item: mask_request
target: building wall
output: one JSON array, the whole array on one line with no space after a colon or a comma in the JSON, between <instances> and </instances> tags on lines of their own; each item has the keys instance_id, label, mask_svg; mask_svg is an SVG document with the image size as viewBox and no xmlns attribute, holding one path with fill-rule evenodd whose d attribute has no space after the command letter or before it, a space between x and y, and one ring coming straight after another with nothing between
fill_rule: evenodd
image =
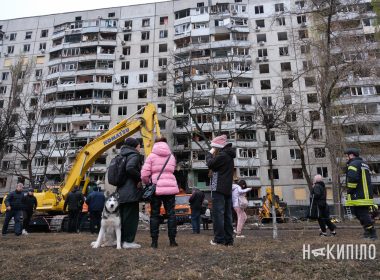
<instances>
[{"instance_id":1,"label":"building wall","mask_svg":"<svg viewBox=\"0 0 380 280\"><path fill-rule=\"evenodd\" d=\"M303 62L311 59L310 55L301 53L299 31L307 29L312 23L308 17L305 25L299 23L296 16L305 15L296 5L294 1L281 1L284 5L284 12L276 12L275 7L278 1L270 1L244 0L240 2L227 1L229 9L228 13L218 12L210 13L211 9L219 1L192 1L177 0L165 2L85 11L0 21L4 35L3 39L0 43L0 72L7 72L8 67L20 54L37 59L36 69L43 69L43 81L81 76L111 75L112 83L96 83L86 88L93 90L106 90L111 92L111 98L101 98L101 106L109 106L109 113L101 115L95 113L56 117L54 123L71 123L75 136L88 141L103 131L92 129L88 130L78 129L81 123L87 124L104 123L111 127L121 120L137 111L138 107L148 102L166 105L166 112L159 115L159 119L167 124L163 132L170 140L177 155L185 152L190 154L182 167L191 166L189 173L189 187L196 186L206 189L207 182L199 183L198 173L203 172L203 182L206 167L203 161L194 161L191 156L198 148L192 145L186 148L176 145L178 135L184 132L184 128L176 127L174 118L178 117L171 96L174 89L170 73L174 68L169 63L175 56L187 54L194 46L185 47L179 46L179 40L202 35L212 39L209 43L197 44L196 48L214 51L238 46L249 48L249 57L252 67L243 77L252 84L249 89L242 88L235 100L237 110L234 122L224 124L228 130L238 132L238 119L244 112L239 103L239 96L251 98L252 106L247 108L252 110L254 101L282 94L282 79L300 75L304 72ZM285 135L276 132L276 139L272 144L278 155L273 167L279 170L279 179L275 181L279 195L291 205L308 204L308 193L304 179L292 179L292 168L300 168L300 160L290 158L290 149L297 149L296 144ZM248 181L249 185L259 188L259 196L265 195L265 188L270 185L264 131L256 127L256 141L240 141L230 139L238 149L247 148L256 149L257 156L252 159L238 157L235 161L237 176ZM71 34L87 35L85 28L56 32L57 26L67 23L75 24L77 17L81 17L80 22L97 21L101 24L108 20L116 20L116 26L98 28L96 33L115 34L117 39L92 43L86 42L52 45L59 37L66 38ZM315 88L306 86L303 77L294 81L291 95L293 102L304 109L304 114L297 116L297 125L305 125L305 119L311 110L319 105L307 103L307 94L316 92ZM95 69L91 70L49 73L49 67L59 63L69 62L76 63L94 60L107 60L113 62L113 68L106 70ZM69 58L51 59L52 54L60 50L76 47L83 48L91 45L98 48L108 46L114 48L114 54L81 55ZM313 176L317 171L317 167L327 168L328 172L325 177L326 184L331 189L331 171L327 158L315 158L314 147L321 147L321 141L311 141L307 148L307 166ZM103 180L107 165L118 150L113 149L106 152L106 161L93 165L92 173L97 174L93 179ZM57 91L62 93L74 90L81 92L85 87L81 85L60 85L44 89L44 94L53 94ZM247 25L228 28L215 25L215 20L237 18L247 19ZM231 34L238 31L247 34L248 41L225 40L216 42L214 37L220 34ZM60 106L68 108L79 104L96 106L98 101L93 98L87 101L72 102L68 100L60 102ZM8 177L6 186L0 189L0 196L14 187L17 177L2 175L2 178ZM245 168L257 168L256 176L242 177L240 171ZM189 31L176 35L175 27L189 23ZM190 9L190 15L176 20L175 13L185 9ZM260 80L271 80L271 90L261 90ZM33 74L28 85L23 91L30 91L38 81ZM4 160L20 161L20 156L14 153L5 155ZM159 58L167 58L169 62L168 70L159 66ZM195 29L191 26L199 22L208 23L208 28ZM280 71L283 62L290 62L292 71ZM8 77L0 86L8 86L7 94L0 94L0 99L8 95L10 81ZM158 75L167 72L167 83L159 82ZM147 89L147 98L139 98L137 92L142 89ZM268 64L269 73L260 73L260 65ZM119 91L128 91L128 99L119 99ZM127 107L127 116L119 116L119 107ZM70 149L68 165L74 160L75 149ZM125 22L130 20L134 21L131 30L125 30ZM141 45L149 45L149 52L145 54L140 52ZM280 55L279 47L288 47L288 55ZM158 88L167 89L167 96L158 96ZM128 76L128 83L124 88L120 80L122 76ZM150 32L148 40L141 40L141 32ZM287 40L278 40L279 32L286 32ZM159 52L159 44L167 44L167 52ZM144 59L148 60L148 67L140 69L140 62ZM131 47L130 54L123 57L123 47ZM138 81L141 74L147 74L147 81L142 83ZM257 20L265 20L265 27L257 28ZM258 36L266 34L266 43L260 43ZM128 70L122 70L122 63L128 61L130 65ZM14 53L5 56L9 46L14 46ZM316 128L324 129L322 120L315 123ZM8 36L12 33L17 33L16 40L10 41ZM380 131L375 130L376 134L369 141L377 141ZM285 18L286 25L280 25L276 18ZM25 44L30 44L30 51L22 53ZM39 49L41 43L46 43L46 49L43 53ZM257 6L263 6L264 13L256 13ZM167 30L167 37L160 39L160 32ZM259 54L263 48L267 50L266 58ZM168 16L164 24L160 24L160 17ZM48 30L47 37L41 37L42 30ZM32 31L31 39L25 39L25 34ZM131 33L131 41L126 41L124 36ZM371 102L378 102L378 95L372 97ZM206 8L209 13L199 13L200 9ZM143 26L143 20L149 20L149 26ZM205 8L197 7L198 3L203 3ZM238 6L240 10L233 12L233 8ZM243 5L246 9L244 13L241 9ZM109 17L109 13L114 13L114 17ZM51 175L58 172L51 170ZM53 107L57 104L53 103L49 107ZM223 95L222 89L218 94Z\"/></svg>"}]
</instances>

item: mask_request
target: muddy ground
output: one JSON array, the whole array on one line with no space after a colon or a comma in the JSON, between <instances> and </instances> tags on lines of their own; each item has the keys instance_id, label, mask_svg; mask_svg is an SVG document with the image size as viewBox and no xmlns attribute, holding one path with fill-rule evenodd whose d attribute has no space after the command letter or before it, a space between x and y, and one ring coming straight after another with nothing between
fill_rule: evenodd
<instances>
[{"instance_id":1,"label":"muddy ground","mask_svg":"<svg viewBox=\"0 0 380 280\"><path fill-rule=\"evenodd\" d=\"M331 260L321 257L313 257L309 260L303 260L302 244L310 244L312 249L322 247L328 244L370 244L359 238L361 229L340 229L337 237L319 238L317 229L309 229L297 223L297 230L279 230L279 237L275 242L271 238L271 231L264 229L245 229L246 239L236 239L234 247L211 246L209 242L212 238L212 231L202 231L200 235L191 234L189 226L180 226L177 239L179 247L169 247L166 231L161 230L158 250L150 249L149 231L143 227L139 229L136 241L142 245L142 249L122 249L108 248L92 249L89 244L97 237L88 233L73 234L61 233L32 233L28 236L17 237L12 234L0 238L0 279L111 279L275 279L380 279L379 259L380 241L375 241L377 251L376 260Z\"/></svg>"}]
</instances>

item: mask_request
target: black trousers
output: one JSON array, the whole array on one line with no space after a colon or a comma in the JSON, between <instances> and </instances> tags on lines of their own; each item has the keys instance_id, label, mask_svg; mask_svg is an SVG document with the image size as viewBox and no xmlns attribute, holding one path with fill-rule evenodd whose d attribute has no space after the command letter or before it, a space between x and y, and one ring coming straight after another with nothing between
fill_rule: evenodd
<instances>
[{"instance_id":1,"label":"black trousers","mask_svg":"<svg viewBox=\"0 0 380 280\"><path fill-rule=\"evenodd\" d=\"M101 219L102 211L90 211L90 229L91 233L98 233L100 229L101 225Z\"/></svg>"},{"instance_id":2,"label":"black trousers","mask_svg":"<svg viewBox=\"0 0 380 280\"><path fill-rule=\"evenodd\" d=\"M169 239L175 239L177 233L177 229L175 213L175 195L168 195L156 196L154 195L150 203L151 208L150 223L150 232L152 239L158 239L159 234L160 216L160 208L162 203L163 203L168 219L167 223L168 227L168 235Z\"/></svg>"},{"instance_id":3,"label":"black trousers","mask_svg":"<svg viewBox=\"0 0 380 280\"><path fill-rule=\"evenodd\" d=\"M350 208L352 212L357 218L360 222L364 229L370 228L373 226L374 222L369 213L369 206L355 206Z\"/></svg>"},{"instance_id":4,"label":"black trousers","mask_svg":"<svg viewBox=\"0 0 380 280\"><path fill-rule=\"evenodd\" d=\"M30 227L29 226L31 218L33 214L33 209L32 211L28 210L24 210L23 213L23 229L25 229L28 233L30 229Z\"/></svg>"},{"instance_id":5,"label":"black trousers","mask_svg":"<svg viewBox=\"0 0 380 280\"><path fill-rule=\"evenodd\" d=\"M74 233L78 232L79 228L79 219L81 210L69 210L69 223L68 232L73 233Z\"/></svg>"},{"instance_id":6,"label":"black trousers","mask_svg":"<svg viewBox=\"0 0 380 280\"><path fill-rule=\"evenodd\" d=\"M330 231L334 231L336 227L331 221L329 211L328 205L326 204L324 205L320 206L316 206L319 208L319 213L318 222L321 230L324 234L326 231L326 226L328 227Z\"/></svg>"},{"instance_id":7,"label":"black trousers","mask_svg":"<svg viewBox=\"0 0 380 280\"><path fill-rule=\"evenodd\" d=\"M120 204L121 226L121 241L130 243L134 242L137 231L139 219L139 202L127 202L129 203L124 203Z\"/></svg>"}]
</instances>

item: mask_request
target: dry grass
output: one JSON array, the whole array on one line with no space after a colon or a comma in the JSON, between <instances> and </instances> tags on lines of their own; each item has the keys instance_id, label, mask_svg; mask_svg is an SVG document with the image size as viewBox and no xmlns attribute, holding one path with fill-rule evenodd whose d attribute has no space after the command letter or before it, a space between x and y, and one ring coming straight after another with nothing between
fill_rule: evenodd
<instances>
[{"instance_id":1,"label":"dry grass","mask_svg":"<svg viewBox=\"0 0 380 280\"><path fill-rule=\"evenodd\" d=\"M212 238L212 231L203 232L199 235L190 234L190 230L179 231L178 238L179 247L174 248L170 247L165 231L161 231L158 250L154 250L149 247L150 243L149 232L145 230L139 230L137 240L142 246L141 250L118 250L111 248L91 249L90 244L97 236L86 233L78 234L54 233L33 233L28 236L15 237L12 233L1 239L0 248L0 279L7 279L115 279L299 279L380 279L379 260L379 251L376 260L367 260L357 261L316 259L302 260L302 246L305 242L315 248L330 243L346 244L351 243L364 243L359 239L360 229L338 231L339 236L320 239L317 231L302 230L290 231L280 231L279 239L274 242L271 238L271 231L265 230L245 230L247 238L235 240L235 246L231 247L217 246L212 246L208 243ZM376 250L380 250L379 241Z\"/></svg>"}]
</instances>

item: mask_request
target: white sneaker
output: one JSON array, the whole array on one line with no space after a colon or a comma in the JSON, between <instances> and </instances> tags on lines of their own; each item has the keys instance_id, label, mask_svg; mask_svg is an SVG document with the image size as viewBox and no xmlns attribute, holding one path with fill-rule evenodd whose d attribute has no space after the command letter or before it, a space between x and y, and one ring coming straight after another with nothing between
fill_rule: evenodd
<instances>
[{"instance_id":1,"label":"white sneaker","mask_svg":"<svg viewBox=\"0 0 380 280\"><path fill-rule=\"evenodd\" d=\"M134 242L130 243L127 242L123 242L122 247L125 249L136 249L141 248L141 245Z\"/></svg>"},{"instance_id":2,"label":"white sneaker","mask_svg":"<svg viewBox=\"0 0 380 280\"><path fill-rule=\"evenodd\" d=\"M234 228L233 232L236 234L237 234L237 232Z\"/></svg>"},{"instance_id":3,"label":"white sneaker","mask_svg":"<svg viewBox=\"0 0 380 280\"><path fill-rule=\"evenodd\" d=\"M220 243L218 243L213 240L211 240L210 243L211 245L216 246L223 245Z\"/></svg>"},{"instance_id":4,"label":"white sneaker","mask_svg":"<svg viewBox=\"0 0 380 280\"><path fill-rule=\"evenodd\" d=\"M245 236L243 235L236 235L236 238L245 238Z\"/></svg>"},{"instance_id":5,"label":"white sneaker","mask_svg":"<svg viewBox=\"0 0 380 280\"><path fill-rule=\"evenodd\" d=\"M22 231L22 235L28 235L28 233L24 228Z\"/></svg>"}]
</instances>

